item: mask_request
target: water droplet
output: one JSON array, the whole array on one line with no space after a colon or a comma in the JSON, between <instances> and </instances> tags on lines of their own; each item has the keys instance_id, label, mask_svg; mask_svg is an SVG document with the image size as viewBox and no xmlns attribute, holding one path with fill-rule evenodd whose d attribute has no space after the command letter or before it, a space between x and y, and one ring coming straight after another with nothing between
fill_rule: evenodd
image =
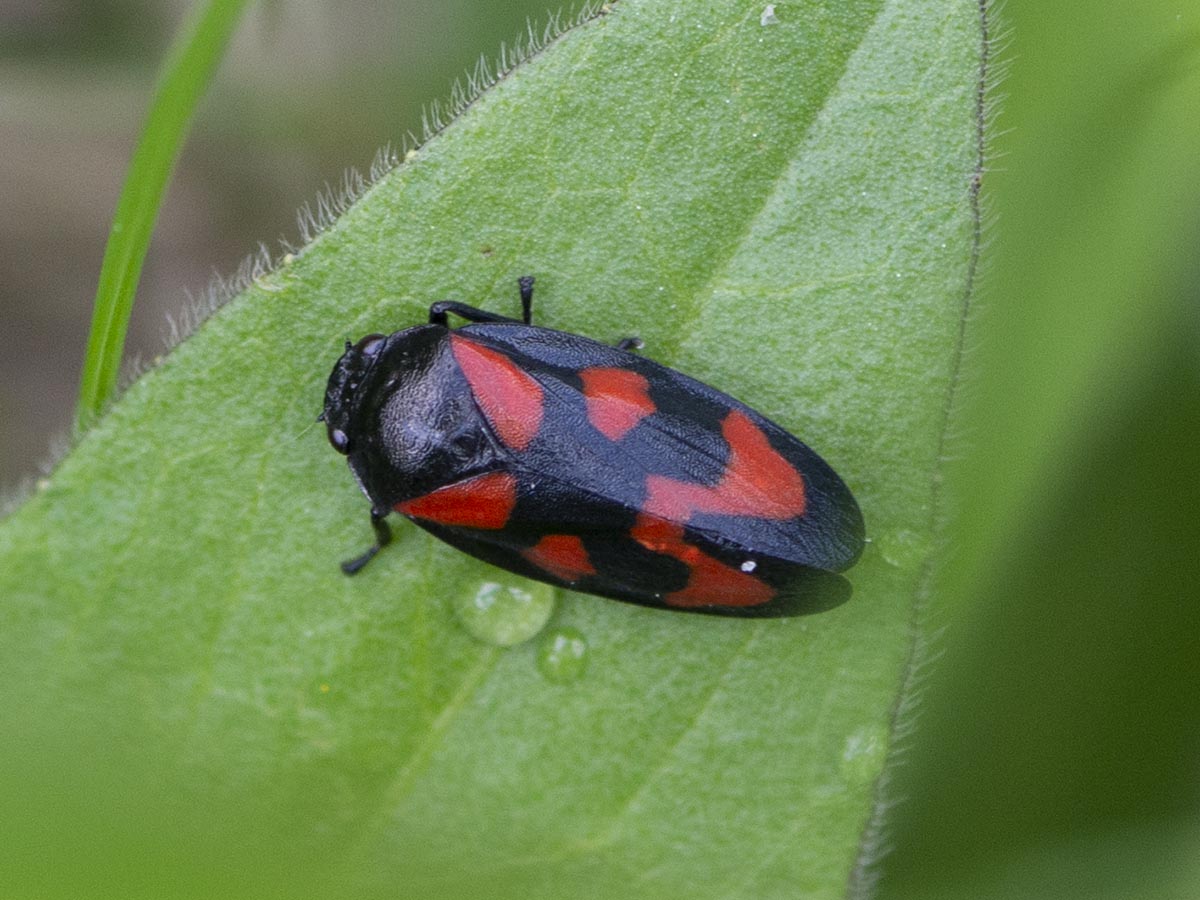
<instances>
[{"instance_id":1,"label":"water droplet","mask_svg":"<svg viewBox=\"0 0 1200 900\"><path fill-rule=\"evenodd\" d=\"M484 581L473 594L461 597L455 604L455 613L460 623L473 637L490 644L507 647L526 641L540 632L548 620L554 608L553 587L530 584L529 588Z\"/></svg>"},{"instance_id":2,"label":"water droplet","mask_svg":"<svg viewBox=\"0 0 1200 900\"><path fill-rule=\"evenodd\" d=\"M539 669L547 680L557 683L564 683L576 680L582 675L587 665L587 643L582 633L572 627L559 627L551 630L541 639L538 651L538 663Z\"/></svg>"},{"instance_id":3,"label":"water droplet","mask_svg":"<svg viewBox=\"0 0 1200 900\"><path fill-rule=\"evenodd\" d=\"M740 566L741 571L748 573L753 572L757 566L757 562L752 559L747 559Z\"/></svg>"},{"instance_id":4,"label":"water droplet","mask_svg":"<svg viewBox=\"0 0 1200 900\"><path fill-rule=\"evenodd\" d=\"M856 785L874 780L882 769L886 754L886 734L884 729L876 727L866 727L856 731L847 737L839 765L839 771L843 779L849 784Z\"/></svg>"}]
</instances>

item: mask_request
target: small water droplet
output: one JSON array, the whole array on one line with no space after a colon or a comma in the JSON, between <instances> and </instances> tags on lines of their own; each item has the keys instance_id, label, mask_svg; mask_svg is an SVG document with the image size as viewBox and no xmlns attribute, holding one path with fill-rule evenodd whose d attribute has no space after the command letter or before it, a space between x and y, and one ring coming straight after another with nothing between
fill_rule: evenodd
<instances>
[{"instance_id":1,"label":"small water droplet","mask_svg":"<svg viewBox=\"0 0 1200 900\"><path fill-rule=\"evenodd\" d=\"M748 573L753 572L757 566L757 561L750 559L743 561L740 567L741 571Z\"/></svg>"},{"instance_id":2,"label":"small water droplet","mask_svg":"<svg viewBox=\"0 0 1200 900\"><path fill-rule=\"evenodd\" d=\"M557 683L564 683L576 680L582 675L587 665L587 642L583 635L576 629L569 627L560 627L549 630L541 640L538 650L538 668L547 680Z\"/></svg>"},{"instance_id":3,"label":"small water droplet","mask_svg":"<svg viewBox=\"0 0 1200 900\"><path fill-rule=\"evenodd\" d=\"M455 613L462 626L474 637L486 643L507 647L529 640L542 630L554 609L553 587L530 584L529 588L484 581L473 594L462 596L455 604Z\"/></svg>"},{"instance_id":4,"label":"small water droplet","mask_svg":"<svg viewBox=\"0 0 1200 900\"><path fill-rule=\"evenodd\" d=\"M839 764L839 772L846 782L856 785L874 780L882 769L886 753L886 735L883 729L876 727L866 727L858 730L847 737Z\"/></svg>"}]
</instances>

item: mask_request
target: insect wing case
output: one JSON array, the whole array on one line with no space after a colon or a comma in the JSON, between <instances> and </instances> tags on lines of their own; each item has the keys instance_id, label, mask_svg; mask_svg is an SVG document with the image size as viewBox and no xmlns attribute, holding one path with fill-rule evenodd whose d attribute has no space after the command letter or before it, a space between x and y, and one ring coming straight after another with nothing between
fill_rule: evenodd
<instances>
[{"instance_id":1,"label":"insect wing case","mask_svg":"<svg viewBox=\"0 0 1200 900\"><path fill-rule=\"evenodd\" d=\"M485 529L457 526L444 518L412 516L418 524L460 549L520 574L594 593L645 604L751 614L754 607L778 606L785 595L796 595L798 581L819 582L818 573L840 571L853 563L862 550L863 520L850 492L830 467L804 444L745 405L665 366L577 335L517 324L474 324L452 332L455 358L505 460L500 466L511 480L511 505ZM805 602L811 609L831 601L825 595Z\"/></svg>"}]
</instances>

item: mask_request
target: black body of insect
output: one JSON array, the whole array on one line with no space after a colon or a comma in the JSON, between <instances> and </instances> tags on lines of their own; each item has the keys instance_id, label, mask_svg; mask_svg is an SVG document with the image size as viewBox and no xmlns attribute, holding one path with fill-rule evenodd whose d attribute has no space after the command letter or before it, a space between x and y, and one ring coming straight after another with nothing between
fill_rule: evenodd
<instances>
[{"instance_id":1,"label":"black body of insect","mask_svg":"<svg viewBox=\"0 0 1200 900\"><path fill-rule=\"evenodd\" d=\"M332 447L343 454L370 503L376 545L342 566L349 575L361 569L392 536L385 517L395 511L456 548L509 571L571 589L649 606L740 616L777 616L825 609L848 598L848 584L835 574L855 563L865 543L863 520L854 498L837 473L806 445L752 408L686 375L632 353L633 339L615 346L530 324L533 278L520 278L524 314L521 322L451 301L432 304L428 323L348 344L329 377L323 415ZM451 329L450 313L470 323Z\"/></svg>"}]
</instances>

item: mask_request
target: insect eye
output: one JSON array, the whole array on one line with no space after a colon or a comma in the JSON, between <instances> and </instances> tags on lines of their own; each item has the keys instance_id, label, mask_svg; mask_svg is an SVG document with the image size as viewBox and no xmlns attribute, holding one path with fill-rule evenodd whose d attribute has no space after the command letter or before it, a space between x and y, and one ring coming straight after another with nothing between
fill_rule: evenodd
<instances>
[{"instance_id":1,"label":"insect eye","mask_svg":"<svg viewBox=\"0 0 1200 900\"><path fill-rule=\"evenodd\" d=\"M329 430L329 440L334 449L340 453L345 454L349 452L350 441L345 432L337 428Z\"/></svg>"},{"instance_id":2,"label":"insect eye","mask_svg":"<svg viewBox=\"0 0 1200 900\"><path fill-rule=\"evenodd\" d=\"M374 356L381 350L383 345L386 340L386 336L381 334L370 334L360 339L354 346L353 349L363 356Z\"/></svg>"},{"instance_id":3,"label":"insect eye","mask_svg":"<svg viewBox=\"0 0 1200 900\"><path fill-rule=\"evenodd\" d=\"M463 457L469 457L478 452L480 445L480 440L479 435L471 432L464 431L454 436L451 440L451 445L456 453Z\"/></svg>"}]
</instances>

